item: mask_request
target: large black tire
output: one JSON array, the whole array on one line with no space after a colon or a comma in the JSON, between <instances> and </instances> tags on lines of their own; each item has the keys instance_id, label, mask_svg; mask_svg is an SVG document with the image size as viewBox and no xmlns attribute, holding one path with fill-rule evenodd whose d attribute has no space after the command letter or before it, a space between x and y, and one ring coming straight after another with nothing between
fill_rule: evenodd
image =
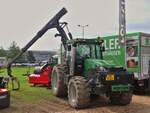
<instances>
[{"instance_id":1,"label":"large black tire","mask_svg":"<svg viewBox=\"0 0 150 113\"><path fill-rule=\"evenodd\" d=\"M125 105L130 104L130 103L132 100L132 92L127 92L125 93L114 93L110 95L110 100L112 104L117 105Z\"/></svg>"},{"instance_id":2,"label":"large black tire","mask_svg":"<svg viewBox=\"0 0 150 113\"><path fill-rule=\"evenodd\" d=\"M58 66L54 66L52 73L51 80L52 94L58 97L63 97L67 96L67 87L64 82L65 71L66 71L63 65L56 65Z\"/></svg>"},{"instance_id":3,"label":"large black tire","mask_svg":"<svg viewBox=\"0 0 150 113\"><path fill-rule=\"evenodd\" d=\"M85 108L89 106L90 98L90 88L89 88L87 83L85 79L81 76L76 76L72 78L71 78L68 85L68 99L69 103L73 108L77 108L77 109L81 108Z\"/></svg>"}]
</instances>

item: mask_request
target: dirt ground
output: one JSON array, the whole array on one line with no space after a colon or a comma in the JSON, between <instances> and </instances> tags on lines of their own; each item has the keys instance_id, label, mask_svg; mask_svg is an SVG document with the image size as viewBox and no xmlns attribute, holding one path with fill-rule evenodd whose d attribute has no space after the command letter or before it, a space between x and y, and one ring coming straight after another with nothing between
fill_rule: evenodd
<instances>
[{"instance_id":1,"label":"dirt ground","mask_svg":"<svg viewBox=\"0 0 150 113\"><path fill-rule=\"evenodd\" d=\"M150 96L136 95L134 95L131 104L126 106L114 106L110 104L109 103L107 99L101 97L98 99L97 100L99 101L95 101L91 102L91 104L90 108L87 109L77 110L74 109L69 106L66 99L60 99L58 98L53 101L49 101L45 99L41 101L38 103L32 104L28 104L24 102L21 102L16 100L11 102L11 104L10 108L7 108L0 110L0 113L150 113Z\"/></svg>"}]
</instances>

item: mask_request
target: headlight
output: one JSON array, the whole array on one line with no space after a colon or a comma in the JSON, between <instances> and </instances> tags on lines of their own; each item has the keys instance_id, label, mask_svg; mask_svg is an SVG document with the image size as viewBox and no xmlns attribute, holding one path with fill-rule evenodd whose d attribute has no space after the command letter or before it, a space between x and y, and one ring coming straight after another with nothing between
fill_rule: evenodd
<instances>
[{"instance_id":1,"label":"headlight","mask_svg":"<svg viewBox=\"0 0 150 113\"><path fill-rule=\"evenodd\" d=\"M100 68L99 66L99 70L102 71L106 71L106 69L105 68L101 66Z\"/></svg>"},{"instance_id":2,"label":"headlight","mask_svg":"<svg viewBox=\"0 0 150 113\"><path fill-rule=\"evenodd\" d=\"M106 71L106 69L100 65L98 64L95 65L96 69L98 69L100 71Z\"/></svg>"}]
</instances>

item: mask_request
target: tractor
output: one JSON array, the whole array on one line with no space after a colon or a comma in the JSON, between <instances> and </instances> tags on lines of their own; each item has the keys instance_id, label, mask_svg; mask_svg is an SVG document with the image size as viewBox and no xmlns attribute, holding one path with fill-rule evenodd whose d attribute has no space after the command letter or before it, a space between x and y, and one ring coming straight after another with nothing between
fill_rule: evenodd
<instances>
[{"instance_id":1,"label":"tractor","mask_svg":"<svg viewBox=\"0 0 150 113\"><path fill-rule=\"evenodd\" d=\"M114 104L126 105L129 104L132 99L132 92L133 74L128 72L127 70L121 67L116 67L112 64L107 63L107 61L103 60L103 51L105 50L103 44L103 40L99 38L97 40L91 39L76 39L68 40L66 44L66 51L61 45L60 58L61 63L55 66L54 66L51 77L52 79L52 85L51 83L52 89L52 93L56 96L60 97L64 97L68 95L68 100L70 105L75 108L84 108L89 106L91 97L93 95L99 95L104 94L108 97L109 97L111 103Z\"/></svg>"},{"instance_id":2,"label":"tractor","mask_svg":"<svg viewBox=\"0 0 150 113\"><path fill-rule=\"evenodd\" d=\"M61 47L59 58L59 63L55 66L53 68L51 76L51 82L52 92L55 96L59 97L63 97L68 96L68 100L70 105L74 108L84 108L89 106L90 104L90 100L92 95L99 95L104 94L108 97L109 97L111 103L113 104L126 105L130 103L132 99L133 83L134 77L133 73L129 73L125 68L121 67L115 67L115 65L111 64L110 65L107 61L103 60L103 52L105 51L105 47L103 45L103 41L101 38L97 38L97 40L93 39L73 39L73 37L68 28L68 23L66 22L62 22L58 21L67 13L67 11L64 7L36 34L36 35L25 47L21 49L21 53L18 54L13 60L8 63L7 68L8 74L9 76L14 78L12 74L11 73L11 64L26 51L40 38L49 30L54 28L59 32L54 36L56 37L60 37L62 42ZM69 33L66 33L66 29L67 31Z\"/></svg>"},{"instance_id":3,"label":"tractor","mask_svg":"<svg viewBox=\"0 0 150 113\"><path fill-rule=\"evenodd\" d=\"M104 48L103 44L104 41L99 37L95 40L96 39L86 39L80 38L74 39L68 29L67 23L65 22L56 22L54 26L56 26L56 28L59 33L54 36L60 36L62 42L60 52L59 60L59 64L53 67L52 75L51 76L52 82L51 87L52 85L52 92L55 96L59 97L63 97L68 96L68 101L71 106L78 109L80 108L84 108L89 107L91 98L90 97L99 95L103 95L107 96L112 104L122 105L126 105L130 103L132 99L132 98L134 75L133 73L127 71L126 68L122 67L117 67L113 64L108 63L107 61L103 59L103 53L105 50L105 46ZM119 30L120 38L119 43L123 46L125 46L125 36L126 32L125 21L125 0L120 0L120 21L119 26L120 24ZM68 31L68 36L64 29L66 27ZM65 12L68 12L64 10L66 9L61 9Z\"/></svg>"}]
</instances>

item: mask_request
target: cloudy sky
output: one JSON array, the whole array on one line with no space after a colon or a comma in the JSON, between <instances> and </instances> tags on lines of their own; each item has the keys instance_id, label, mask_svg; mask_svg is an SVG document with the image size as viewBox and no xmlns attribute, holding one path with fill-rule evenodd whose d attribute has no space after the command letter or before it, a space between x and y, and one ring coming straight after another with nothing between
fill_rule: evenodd
<instances>
[{"instance_id":1,"label":"cloudy sky","mask_svg":"<svg viewBox=\"0 0 150 113\"><path fill-rule=\"evenodd\" d=\"M7 49L12 41L16 41L18 45L22 48L37 32L40 29L52 18L62 7L66 7L68 12L62 19L62 21L67 21L69 24L70 30L75 38L77 37L81 37L81 29L77 25L79 24L84 25L88 24L90 26L85 29L85 37L89 37L93 38L99 35L100 36L116 34L118 33L118 18L119 0L0 0L0 36L1 42L0 40L0 45ZM150 0L126 0L126 10L127 32L136 32L138 31L143 32L150 33ZM54 38L55 30L50 30L29 49L36 50L49 50L58 49L60 41L58 38Z\"/></svg>"}]
</instances>

